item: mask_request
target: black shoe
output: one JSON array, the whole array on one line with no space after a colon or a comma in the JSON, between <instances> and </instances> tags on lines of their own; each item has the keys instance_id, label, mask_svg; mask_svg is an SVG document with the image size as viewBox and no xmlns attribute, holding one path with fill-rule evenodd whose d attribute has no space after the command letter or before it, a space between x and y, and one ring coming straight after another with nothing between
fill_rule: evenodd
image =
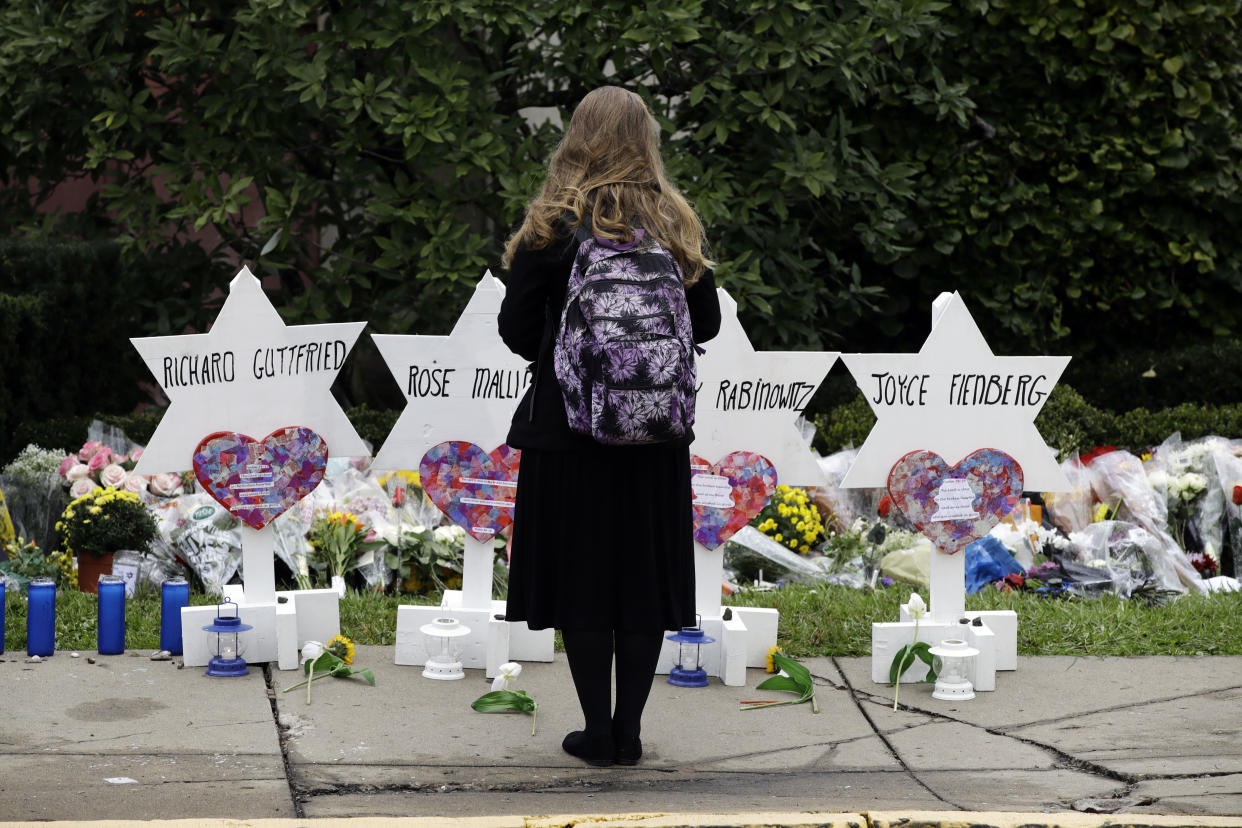
<instances>
[{"instance_id":1,"label":"black shoe","mask_svg":"<svg viewBox=\"0 0 1242 828\"><path fill-rule=\"evenodd\" d=\"M561 744L564 751L596 767L608 767L614 765L614 749L611 737L596 737L590 736L583 731L575 731L568 734Z\"/></svg>"},{"instance_id":2,"label":"black shoe","mask_svg":"<svg viewBox=\"0 0 1242 828\"><path fill-rule=\"evenodd\" d=\"M615 761L616 765L631 766L637 765L642 755L642 745L639 737L635 737L628 739L617 739L615 743Z\"/></svg>"}]
</instances>

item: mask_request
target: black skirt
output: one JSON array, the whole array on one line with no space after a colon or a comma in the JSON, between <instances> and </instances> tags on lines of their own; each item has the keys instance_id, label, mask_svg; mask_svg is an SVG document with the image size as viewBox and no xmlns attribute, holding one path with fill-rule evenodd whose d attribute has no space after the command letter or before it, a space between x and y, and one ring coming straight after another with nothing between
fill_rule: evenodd
<instances>
[{"instance_id":1,"label":"black skirt","mask_svg":"<svg viewBox=\"0 0 1242 828\"><path fill-rule=\"evenodd\" d=\"M522 451L514 515L512 552L506 616L509 621L525 621L531 629L618 629L630 631L675 630L696 622L689 451L685 442L638 447L612 447L595 444L577 451L551 451L529 448Z\"/></svg>"}]
</instances>

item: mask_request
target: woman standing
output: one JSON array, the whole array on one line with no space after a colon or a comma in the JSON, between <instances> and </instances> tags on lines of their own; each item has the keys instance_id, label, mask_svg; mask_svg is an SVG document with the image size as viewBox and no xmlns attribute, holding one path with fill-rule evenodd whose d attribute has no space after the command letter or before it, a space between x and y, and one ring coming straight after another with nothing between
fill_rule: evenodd
<instances>
[{"instance_id":1,"label":"woman standing","mask_svg":"<svg viewBox=\"0 0 1242 828\"><path fill-rule=\"evenodd\" d=\"M571 430L553 364L553 343L565 299L568 280L581 240L590 236L622 246L634 242L637 228L666 248L679 263L695 342L704 342L717 334L721 318L710 261L705 258L702 225L692 208L665 177L658 142L658 127L639 96L618 87L601 87L583 97L550 161L546 182L504 252L509 274L498 322L501 337L513 352L533 362L533 382L515 411L507 443L523 451L515 508L507 617L536 629L560 628L586 727L564 737L563 749L593 765L636 764L641 755L640 724L666 631L695 623L689 444L692 438L641 446L608 446ZM612 670L616 661L616 704L612 704Z\"/></svg>"}]
</instances>

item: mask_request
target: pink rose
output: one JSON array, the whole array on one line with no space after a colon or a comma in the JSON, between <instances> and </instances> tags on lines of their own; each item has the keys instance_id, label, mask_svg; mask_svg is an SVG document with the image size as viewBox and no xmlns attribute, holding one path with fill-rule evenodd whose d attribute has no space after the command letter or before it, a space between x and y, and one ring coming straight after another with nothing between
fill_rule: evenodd
<instances>
[{"instance_id":1,"label":"pink rose","mask_svg":"<svg viewBox=\"0 0 1242 828\"><path fill-rule=\"evenodd\" d=\"M63 479L67 479L67 473L70 469L79 464L79 458L75 455L67 455L62 461L58 469L59 476Z\"/></svg>"},{"instance_id":2,"label":"pink rose","mask_svg":"<svg viewBox=\"0 0 1242 828\"><path fill-rule=\"evenodd\" d=\"M104 447L100 441L89 441L82 446L78 453L79 459L85 462L89 460Z\"/></svg>"},{"instance_id":3,"label":"pink rose","mask_svg":"<svg viewBox=\"0 0 1242 828\"><path fill-rule=\"evenodd\" d=\"M87 477L85 477L74 481L70 488L70 496L75 499L88 493L98 487L94 481Z\"/></svg>"},{"instance_id":4,"label":"pink rose","mask_svg":"<svg viewBox=\"0 0 1242 828\"><path fill-rule=\"evenodd\" d=\"M122 465L128 462L130 458L126 455L122 454L114 454L112 458L112 462L117 464Z\"/></svg>"},{"instance_id":5,"label":"pink rose","mask_svg":"<svg viewBox=\"0 0 1242 828\"><path fill-rule=\"evenodd\" d=\"M98 471L111 463L111 451L107 447L103 447L92 455L88 462L88 469L92 472Z\"/></svg>"},{"instance_id":6,"label":"pink rose","mask_svg":"<svg viewBox=\"0 0 1242 828\"><path fill-rule=\"evenodd\" d=\"M134 447L129 455L129 459L136 464L141 458L145 450L143 447Z\"/></svg>"},{"instance_id":7,"label":"pink rose","mask_svg":"<svg viewBox=\"0 0 1242 828\"><path fill-rule=\"evenodd\" d=\"M123 485L124 490L133 493L140 493L147 490L149 483L148 478L142 475L128 474Z\"/></svg>"},{"instance_id":8,"label":"pink rose","mask_svg":"<svg viewBox=\"0 0 1242 828\"><path fill-rule=\"evenodd\" d=\"M148 491L158 496L165 497L174 497L183 493L180 476L175 474L162 473L151 476L148 483Z\"/></svg>"},{"instance_id":9,"label":"pink rose","mask_svg":"<svg viewBox=\"0 0 1242 828\"><path fill-rule=\"evenodd\" d=\"M85 463L78 463L69 468L65 475L66 480L72 483L82 479L89 478L90 471L88 467Z\"/></svg>"},{"instance_id":10,"label":"pink rose","mask_svg":"<svg viewBox=\"0 0 1242 828\"><path fill-rule=\"evenodd\" d=\"M99 477L99 481L102 486L113 488L118 488L123 485L127 476L127 472L122 466L115 464L111 464L104 467L101 471Z\"/></svg>"}]
</instances>

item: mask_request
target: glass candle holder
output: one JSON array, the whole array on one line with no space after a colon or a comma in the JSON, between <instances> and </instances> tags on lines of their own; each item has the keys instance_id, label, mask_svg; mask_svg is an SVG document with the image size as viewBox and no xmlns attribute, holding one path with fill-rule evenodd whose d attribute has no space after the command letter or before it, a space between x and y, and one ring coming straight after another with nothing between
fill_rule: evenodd
<instances>
[{"instance_id":1,"label":"glass candle holder","mask_svg":"<svg viewBox=\"0 0 1242 828\"><path fill-rule=\"evenodd\" d=\"M99 575L97 590L98 622L97 629L97 650L102 655L118 655L124 653L126 621L125 616L125 583L122 577L111 575Z\"/></svg>"},{"instance_id":2,"label":"glass candle holder","mask_svg":"<svg viewBox=\"0 0 1242 828\"><path fill-rule=\"evenodd\" d=\"M715 638L706 635L700 626L681 628L679 632L666 636L667 640L678 643L678 656L677 663L670 671L667 683L681 687L706 687L708 683L706 671L702 668L701 649L704 644L715 643Z\"/></svg>"},{"instance_id":3,"label":"glass candle holder","mask_svg":"<svg viewBox=\"0 0 1242 828\"><path fill-rule=\"evenodd\" d=\"M31 581L27 587L28 610L27 619L27 655L45 657L54 654L55 630L55 603L56 583L50 578L38 578Z\"/></svg>"},{"instance_id":4,"label":"glass candle holder","mask_svg":"<svg viewBox=\"0 0 1242 828\"><path fill-rule=\"evenodd\" d=\"M160 649L174 655L183 655L183 644L181 620L181 608L188 606L189 592L189 585L187 580L183 578L164 580L161 590L161 612Z\"/></svg>"}]
</instances>

